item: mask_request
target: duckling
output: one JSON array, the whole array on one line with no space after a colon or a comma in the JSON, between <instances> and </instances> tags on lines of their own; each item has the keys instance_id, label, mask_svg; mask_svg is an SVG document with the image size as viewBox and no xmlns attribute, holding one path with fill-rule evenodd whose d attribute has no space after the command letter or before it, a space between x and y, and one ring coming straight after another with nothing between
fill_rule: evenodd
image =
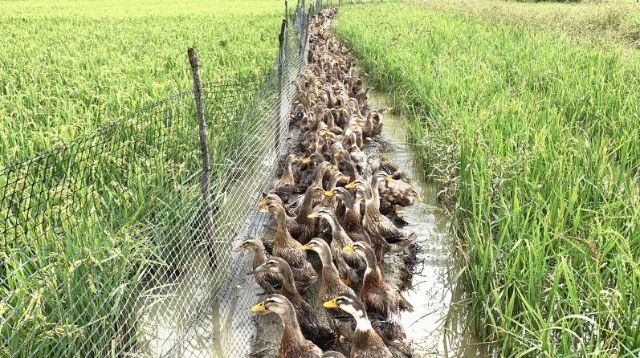
<instances>
[{"instance_id":1,"label":"duckling","mask_svg":"<svg viewBox=\"0 0 640 358\"><path fill-rule=\"evenodd\" d=\"M324 302L323 305L325 308L333 310L339 308L352 315L356 321L356 326L351 344L350 358L393 358L393 355L380 336L374 330L369 320L363 304L355 295L349 294L341 294L335 298Z\"/></svg>"},{"instance_id":2,"label":"duckling","mask_svg":"<svg viewBox=\"0 0 640 358\"><path fill-rule=\"evenodd\" d=\"M322 326L314 310L302 297L296 288L291 269L288 263L280 257L273 257L255 269L256 272L263 272L276 273L282 276L283 283L279 293L285 296L292 304L295 309L296 314L300 328L305 338L311 341L322 349L328 349L332 344L335 337L332 331L326 327Z\"/></svg>"},{"instance_id":3,"label":"duckling","mask_svg":"<svg viewBox=\"0 0 640 358\"><path fill-rule=\"evenodd\" d=\"M250 311L265 314L271 312L275 313L280 317L284 327L279 349L278 358L299 358L303 357L314 358L321 358L323 351L310 341L305 339L300 329L293 305L285 296L277 294L268 295L264 301L252 307Z\"/></svg>"},{"instance_id":4,"label":"duckling","mask_svg":"<svg viewBox=\"0 0 640 358\"><path fill-rule=\"evenodd\" d=\"M356 283L360 283L366 267L366 263L363 258L356 254L343 252L343 248L352 245L353 241L347 234L338 222L336 217L333 211L323 207L316 207L313 212L309 217L317 218L319 217L327 221L331 227L332 233L331 248L334 261L338 269L339 274L347 284Z\"/></svg>"},{"instance_id":5,"label":"duckling","mask_svg":"<svg viewBox=\"0 0 640 358\"><path fill-rule=\"evenodd\" d=\"M317 275L311 264L306 259L306 254L298 249L303 245L291 237L286 227L286 215L282 206L276 203L269 203L266 209L260 210L263 212L269 212L275 215L275 220L277 225L276 234L276 238L273 243L273 247L272 251L274 255L283 258L291 267L293 271L296 286L300 292L305 292L317 279Z\"/></svg>"},{"instance_id":6,"label":"duckling","mask_svg":"<svg viewBox=\"0 0 640 358\"><path fill-rule=\"evenodd\" d=\"M378 267L375 252L369 244L360 241L342 249L346 252L355 252L365 259L367 266L364 276L363 284L360 296L368 314L373 317L380 317L377 323L374 327L376 331L383 339L387 343L396 345L401 344L406 337L406 333L400 323L399 318L399 310L401 298L397 290L392 289L387 283Z\"/></svg>"},{"instance_id":7,"label":"duckling","mask_svg":"<svg viewBox=\"0 0 640 358\"><path fill-rule=\"evenodd\" d=\"M301 250L312 250L318 254L322 263L322 280L318 294L318 299L321 303L336 297L342 294L348 294L355 295L354 291L341 280L337 268L334 264L330 247L325 241L319 238L314 238L305 245L301 247ZM337 335L336 341L339 341L340 336L343 336L351 341L355 327L355 321L345 312L341 310L328 311L331 326Z\"/></svg>"},{"instance_id":8,"label":"duckling","mask_svg":"<svg viewBox=\"0 0 640 358\"><path fill-rule=\"evenodd\" d=\"M251 250L253 253L253 258L252 265L254 277L257 283L264 289L265 293L270 294L278 292L283 285L283 281L281 277L271 272L259 272L255 269L268 261L264 252L264 246L261 240L254 238L250 238L240 243L242 244L234 249L234 252L241 252L247 250Z\"/></svg>"}]
</instances>

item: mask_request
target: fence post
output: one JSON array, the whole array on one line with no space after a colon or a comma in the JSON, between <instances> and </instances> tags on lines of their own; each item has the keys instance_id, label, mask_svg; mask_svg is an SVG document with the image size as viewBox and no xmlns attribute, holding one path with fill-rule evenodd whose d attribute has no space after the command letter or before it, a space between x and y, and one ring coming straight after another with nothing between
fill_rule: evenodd
<instances>
[{"instance_id":1,"label":"fence post","mask_svg":"<svg viewBox=\"0 0 640 358\"><path fill-rule=\"evenodd\" d=\"M278 73L278 100L277 123L275 141L275 148L279 150L280 142L281 123L283 122L284 111L283 76L285 51L284 45L286 26L287 28L287 19L282 20L280 35L279 33L279 46L278 65L277 69Z\"/></svg>"},{"instance_id":2,"label":"fence post","mask_svg":"<svg viewBox=\"0 0 640 358\"><path fill-rule=\"evenodd\" d=\"M204 117L204 110L202 100L201 84L199 66L197 55L193 48L188 48L188 56L192 71L194 83L194 97L196 105L196 111L199 127L199 131L200 147L203 165L203 171L200 185L203 198L203 206L205 225L205 235L207 242L207 252L209 256L209 265L212 270L217 269L217 259L213 240L213 221L209 186L210 178L210 165L208 152L206 123Z\"/></svg>"},{"instance_id":3,"label":"fence post","mask_svg":"<svg viewBox=\"0 0 640 358\"><path fill-rule=\"evenodd\" d=\"M287 20L289 20L288 4L289 3L285 0L285 17L283 17Z\"/></svg>"}]
</instances>

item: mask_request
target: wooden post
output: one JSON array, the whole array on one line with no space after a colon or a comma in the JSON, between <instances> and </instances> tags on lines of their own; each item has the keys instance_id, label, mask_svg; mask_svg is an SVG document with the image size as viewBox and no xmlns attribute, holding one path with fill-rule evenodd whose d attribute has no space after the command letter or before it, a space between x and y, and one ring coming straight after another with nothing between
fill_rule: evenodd
<instances>
[{"instance_id":1,"label":"wooden post","mask_svg":"<svg viewBox=\"0 0 640 358\"><path fill-rule=\"evenodd\" d=\"M283 79L283 75L285 63L285 55L286 53L284 45L285 45L285 33L287 25L287 19L282 20L280 35L279 33L279 50L277 72L278 70L278 101L277 122L275 140L274 147L279 150L280 146L280 140L281 124L283 120L283 116L285 115L283 105L284 107Z\"/></svg>"},{"instance_id":2,"label":"wooden post","mask_svg":"<svg viewBox=\"0 0 640 358\"><path fill-rule=\"evenodd\" d=\"M209 256L209 265L212 270L217 269L217 258L214 245L213 228L213 222L210 193L209 189L210 175L210 166L207 142L207 133L202 97L199 65L197 55L193 48L188 48L188 55L192 71L194 82L194 97L196 105L196 111L199 127L200 148L203 166L203 171L200 184L203 201L203 208L205 224L205 235L207 242L207 252Z\"/></svg>"}]
</instances>

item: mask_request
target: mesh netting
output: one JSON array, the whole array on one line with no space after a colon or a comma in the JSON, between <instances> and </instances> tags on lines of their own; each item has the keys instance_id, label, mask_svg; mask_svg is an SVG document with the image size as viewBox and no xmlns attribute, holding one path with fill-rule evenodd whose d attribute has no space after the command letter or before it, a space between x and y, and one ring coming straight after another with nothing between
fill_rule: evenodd
<instances>
[{"instance_id":1,"label":"mesh netting","mask_svg":"<svg viewBox=\"0 0 640 358\"><path fill-rule=\"evenodd\" d=\"M240 357L248 355L253 332L249 309L255 300L255 286L247 283L250 270L246 255L234 255L231 249L248 235L261 236L267 220L254 206L271 183L285 149L294 90L293 83L305 64L309 13L301 3L294 11L293 26L285 28L278 59L266 80L231 80L202 86L211 172L207 185L211 206L204 205L201 179L203 175L198 123L195 117L194 90L181 93L106 126L91 135L60 146L24 162L0 169L0 309L0 357L73 357L177 356Z\"/></svg>"}]
</instances>

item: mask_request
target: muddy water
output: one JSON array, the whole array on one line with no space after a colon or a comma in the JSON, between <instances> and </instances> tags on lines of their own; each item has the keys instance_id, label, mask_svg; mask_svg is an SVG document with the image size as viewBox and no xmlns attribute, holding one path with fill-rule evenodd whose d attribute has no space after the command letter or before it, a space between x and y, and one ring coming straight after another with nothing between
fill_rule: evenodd
<instances>
[{"instance_id":1,"label":"muddy water","mask_svg":"<svg viewBox=\"0 0 640 358\"><path fill-rule=\"evenodd\" d=\"M392 112L385 114L382 135L384 139L394 144L396 149L388 154L388 159L398 164L413 181L424 201L402 209L404 219L409 223L404 230L416 232L421 249L418 254L418 260L409 290L402 293L414 307L414 312L403 312L401 318L403 325L406 329L408 341L412 342L416 357L482 357L486 355L476 336L469 329L464 329L466 320L466 311L462 302L466 293L457 285L448 284L457 271L453 253L455 244L450 232L450 222L445 212L439 208L436 198L438 189L426 181L421 171L417 166L407 140L407 133L401 119ZM389 96L372 90L368 102L372 108L390 107Z\"/></svg>"}]
</instances>

